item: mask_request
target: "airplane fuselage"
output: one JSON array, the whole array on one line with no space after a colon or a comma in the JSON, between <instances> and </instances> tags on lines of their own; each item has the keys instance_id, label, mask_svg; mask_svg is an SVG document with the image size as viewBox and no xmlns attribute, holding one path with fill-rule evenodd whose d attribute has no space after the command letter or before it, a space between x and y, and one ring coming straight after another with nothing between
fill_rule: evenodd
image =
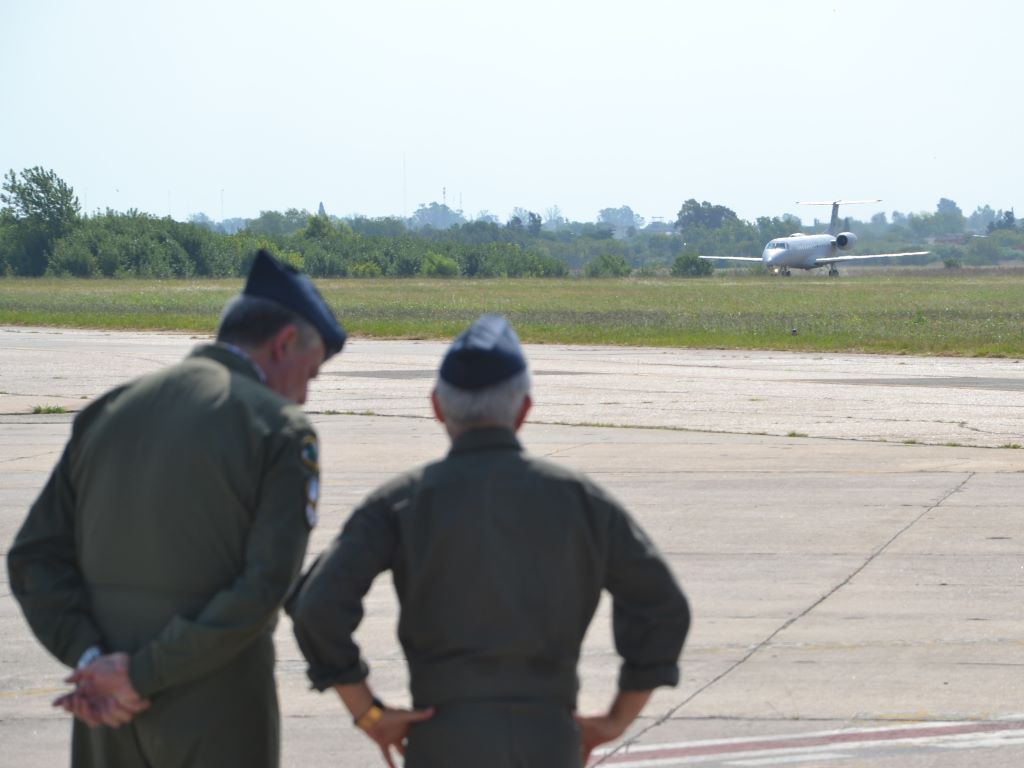
<instances>
[{"instance_id":1,"label":"airplane fuselage","mask_svg":"<svg viewBox=\"0 0 1024 768\"><path fill-rule=\"evenodd\" d=\"M824 266L817 260L835 255L838 248L835 235L821 234L819 235L795 235L788 237L772 239L765 247L762 254L762 260L766 267L775 272L787 269L802 269L807 270Z\"/></svg>"}]
</instances>

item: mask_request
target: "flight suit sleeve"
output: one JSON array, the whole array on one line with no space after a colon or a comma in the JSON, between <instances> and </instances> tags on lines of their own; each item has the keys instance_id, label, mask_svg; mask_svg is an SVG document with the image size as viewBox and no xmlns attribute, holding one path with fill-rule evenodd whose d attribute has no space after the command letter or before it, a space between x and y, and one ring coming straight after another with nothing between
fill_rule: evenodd
<instances>
[{"instance_id":1,"label":"flight suit sleeve","mask_svg":"<svg viewBox=\"0 0 1024 768\"><path fill-rule=\"evenodd\" d=\"M315 689L322 691L334 685L360 682L366 678L369 671L352 636L364 616L362 601L377 575L391 567L398 540L397 523L387 502L369 500L355 510L339 535L313 565L286 607L293 620L295 636L308 665L307 673Z\"/></svg>"},{"instance_id":2,"label":"flight suit sleeve","mask_svg":"<svg viewBox=\"0 0 1024 768\"><path fill-rule=\"evenodd\" d=\"M613 598L613 629L616 648L623 660L619 676L619 690L650 690L659 686L676 686L679 680L678 660L689 628L690 614L687 601L669 568L645 533L625 511L613 506L610 519L609 558L605 586Z\"/></svg>"},{"instance_id":3,"label":"flight suit sleeve","mask_svg":"<svg viewBox=\"0 0 1024 768\"><path fill-rule=\"evenodd\" d=\"M274 624L279 607L300 569L313 519L307 519L307 505L315 500L319 466L309 456L309 445L312 438L315 458L315 436L310 429L290 429L269 438L259 495L246 544L244 568L233 583L213 595L198 614L189 618L175 616L154 639L132 655L129 669L133 685L141 695L148 697L162 690L209 674L238 654Z\"/></svg>"},{"instance_id":4,"label":"flight suit sleeve","mask_svg":"<svg viewBox=\"0 0 1024 768\"><path fill-rule=\"evenodd\" d=\"M71 480L71 459L74 439L73 435L40 495L31 508L8 553L7 560L11 591L19 603L34 634L51 653L66 665L74 667L84 651L94 645L103 646L102 633L92 617L89 595L77 560L75 538L75 495Z\"/></svg>"}]
</instances>

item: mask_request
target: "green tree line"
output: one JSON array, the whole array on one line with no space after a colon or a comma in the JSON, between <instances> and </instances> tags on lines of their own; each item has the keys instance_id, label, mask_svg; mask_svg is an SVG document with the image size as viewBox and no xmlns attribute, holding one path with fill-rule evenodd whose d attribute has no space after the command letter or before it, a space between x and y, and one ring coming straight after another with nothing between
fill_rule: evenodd
<instances>
[{"instance_id":1,"label":"green tree line","mask_svg":"<svg viewBox=\"0 0 1024 768\"><path fill-rule=\"evenodd\" d=\"M683 203L675 221L646 223L627 206L601 209L596 222L568 222L555 207L545 215L517 208L505 225L485 212L472 221L442 204L421 205L410 219L353 217L344 219L297 209L263 212L256 218L215 222L200 213L186 223L133 210L83 214L74 190L52 171L37 167L5 174L0 199L0 276L42 276L187 278L244 276L257 249L265 248L316 277L559 277L575 274L591 277L611 277L638 274L696 277L712 273L712 263L698 259L696 254L758 256L768 240L802 230L801 221L792 215L743 221L729 207L688 199ZM1024 259L1024 233L1011 211L994 210L987 206L966 217L953 201L942 198L934 213L878 214L867 222L846 222L860 236L860 249L933 250L933 254L916 261L942 260L949 266L998 263L1010 259ZM810 231L824 231L825 225L815 221Z\"/></svg>"}]
</instances>

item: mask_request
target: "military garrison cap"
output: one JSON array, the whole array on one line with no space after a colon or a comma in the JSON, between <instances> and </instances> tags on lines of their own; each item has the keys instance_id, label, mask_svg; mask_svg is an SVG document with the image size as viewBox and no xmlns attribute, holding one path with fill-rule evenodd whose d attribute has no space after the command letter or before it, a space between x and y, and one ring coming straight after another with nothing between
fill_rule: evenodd
<instances>
[{"instance_id":1,"label":"military garrison cap","mask_svg":"<svg viewBox=\"0 0 1024 768\"><path fill-rule=\"evenodd\" d=\"M505 318L499 315L483 315L453 341L444 358L439 373L441 379L459 389L478 390L500 383L526 369L527 365L517 335Z\"/></svg>"},{"instance_id":2,"label":"military garrison cap","mask_svg":"<svg viewBox=\"0 0 1024 768\"><path fill-rule=\"evenodd\" d=\"M347 337L346 333L338 322L329 306L316 289L309 277L272 257L268 251L261 249L257 254L250 270L243 294L271 300L288 308L310 323L318 332L324 344L326 359L341 351Z\"/></svg>"}]
</instances>

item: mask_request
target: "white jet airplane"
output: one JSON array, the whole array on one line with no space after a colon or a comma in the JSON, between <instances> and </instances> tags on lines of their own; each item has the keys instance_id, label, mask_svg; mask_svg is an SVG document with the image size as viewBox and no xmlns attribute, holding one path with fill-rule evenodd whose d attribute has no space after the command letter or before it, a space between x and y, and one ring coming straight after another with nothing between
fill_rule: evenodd
<instances>
[{"instance_id":1,"label":"white jet airplane","mask_svg":"<svg viewBox=\"0 0 1024 768\"><path fill-rule=\"evenodd\" d=\"M840 200L828 202L806 201L797 203L808 205L832 205L830 225L827 234L810 235L795 233L787 237L773 239L766 245L760 258L729 256L700 256L699 258L709 260L724 260L762 263L774 274L789 276L791 268L809 270L828 265L830 277L839 274L836 264L840 262L867 259L927 255L929 251L861 255L836 255L841 251L851 248L857 241L856 235L851 232L839 232L839 204L876 203L882 200Z\"/></svg>"}]
</instances>

